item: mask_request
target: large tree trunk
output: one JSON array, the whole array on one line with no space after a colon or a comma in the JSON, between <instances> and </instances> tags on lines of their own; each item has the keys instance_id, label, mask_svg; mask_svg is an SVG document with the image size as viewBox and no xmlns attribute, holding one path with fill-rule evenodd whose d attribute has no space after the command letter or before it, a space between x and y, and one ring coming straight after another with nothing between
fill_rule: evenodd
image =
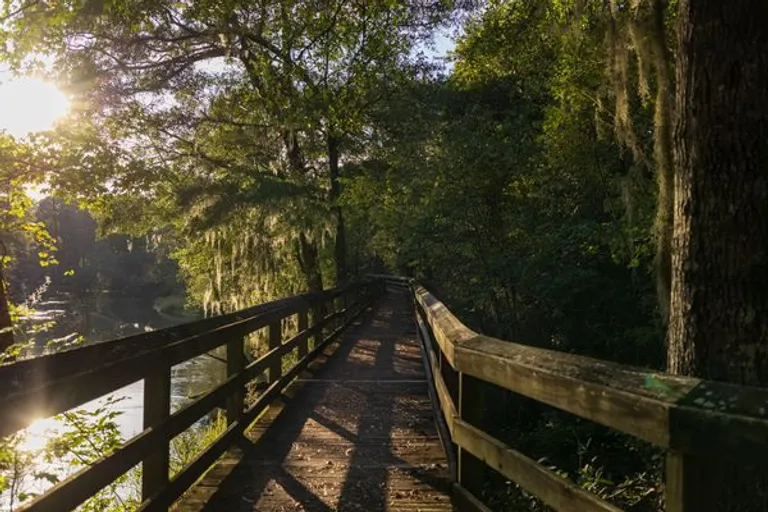
<instances>
[{"instance_id":1,"label":"large tree trunk","mask_svg":"<svg viewBox=\"0 0 768 512\"><path fill-rule=\"evenodd\" d=\"M680 0L680 42L678 65L675 198L673 256L672 314L669 330L669 366L674 372L754 385L768 385L768 30L765 0L743 0L735 3L718 0Z\"/></svg>"},{"instance_id":2,"label":"large tree trunk","mask_svg":"<svg viewBox=\"0 0 768 512\"><path fill-rule=\"evenodd\" d=\"M330 199L336 223L335 249L336 281L338 286L347 280L346 251L346 239L345 226L341 207L338 203L340 195L339 170L340 141L337 137L329 136L328 141L329 176L330 180Z\"/></svg>"},{"instance_id":3,"label":"large tree trunk","mask_svg":"<svg viewBox=\"0 0 768 512\"><path fill-rule=\"evenodd\" d=\"M764 0L679 0L678 35L674 196L674 228L672 250L672 280L670 321L668 331L668 367L673 373L759 386L768 385L768 30L768 9ZM765 470L712 461L694 463L698 488L714 511L765 511L768 488Z\"/></svg>"},{"instance_id":4,"label":"large tree trunk","mask_svg":"<svg viewBox=\"0 0 768 512\"><path fill-rule=\"evenodd\" d=\"M0 262L0 352L4 351L14 344L13 326L10 314L8 293L5 284L2 262Z\"/></svg>"}]
</instances>

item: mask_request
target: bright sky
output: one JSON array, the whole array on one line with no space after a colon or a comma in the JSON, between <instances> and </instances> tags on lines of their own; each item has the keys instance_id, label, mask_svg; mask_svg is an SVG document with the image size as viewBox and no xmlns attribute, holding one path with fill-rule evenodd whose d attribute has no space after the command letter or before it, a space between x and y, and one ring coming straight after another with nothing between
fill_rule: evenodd
<instances>
[{"instance_id":1,"label":"bright sky","mask_svg":"<svg viewBox=\"0 0 768 512\"><path fill-rule=\"evenodd\" d=\"M16 77L6 68L0 68L0 132L5 131L18 138L37 132L51 129L57 121L68 113L71 101L55 85L35 77ZM446 31L441 31L436 34L433 48L423 48L428 56L443 63L444 69L450 70L453 64L445 60L446 56L455 47L455 39Z\"/></svg>"},{"instance_id":2,"label":"bright sky","mask_svg":"<svg viewBox=\"0 0 768 512\"><path fill-rule=\"evenodd\" d=\"M69 99L55 85L38 78L13 76L7 69L0 69L0 131L5 131L18 138L34 133L51 129L57 121L68 113L70 105ZM446 56L455 46L455 40L446 31L436 34L433 48L425 48L427 55L433 59L442 61L445 68L450 69L453 65L445 60Z\"/></svg>"},{"instance_id":3,"label":"bright sky","mask_svg":"<svg viewBox=\"0 0 768 512\"><path fill-rule=\"evenodd\" d=\"M31 133L48 130L52 128L56 121L63 117L69 111L69 99L54 85L37 78L29 77L14 77L7 73L3 73L0 85L0 130L4 130L16 137L23 137Z\"/></svg>"},{"instance_id":4,"label":"bright sky","mask_svg":"<svg viewBox=\"0 0 768 512\"><path fill-rule=\"evenodd\" d=\"M432 47L423 47L419 49L425 52L426 55L434 61L439 61L445 71L451 71L453 67L453 63L448 59L449 53L453 51L456 44L456 37L446 30L440 30L435 34Z\"/></svg>"}]
</instances>

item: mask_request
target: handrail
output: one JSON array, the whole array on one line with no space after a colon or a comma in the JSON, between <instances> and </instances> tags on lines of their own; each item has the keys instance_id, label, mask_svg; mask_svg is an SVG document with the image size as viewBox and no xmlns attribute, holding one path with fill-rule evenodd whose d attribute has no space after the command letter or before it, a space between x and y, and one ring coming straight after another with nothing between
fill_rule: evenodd
<instances>
[{"instance_id":1,"label":"handrail","mask_svg":"<svg viewBox=\"0 0 768 512\"><path fill-rule=\"evenodd\" d=\"M284 299L233 313L157 331L41 357L0 367L0 380L4 385L0 392L0 436L17 432L37 418L61 413L140 380L144 379L144 430L115 451L54 486L45 493L16 509L20 511L56 511L73 509L139 463L143 463L141 510L166 510L231 446L234 441L301 371L360 314L367 309L383 287L383 280L368 280L336 289ZM227 380L172 414L170 410L170 367L223 345L227 347ZM226 406L228 429L189 465L169 480L169 452L171 440L218 406ZM246 366L244 354L244 337L264 327L269 330L269 352ZM245 407L245 385L266 371L269 386L252 405ZM282 320L297 314L299 332L289 340L282 341ZM297 351L298 361L283 375L282 357ZM313 326L308 323L310 310L313 314ZM309 348L310 337L315 340L311 352Z\"/></svg>"},{"instance_id":2,"label":"handrail","mask_svg":"<svg viewBox=\"0 0 768 512\"><path fill-rule=\"evenodd\" d=\"M450 404L447 398L448 393L441 378L435 376L435 370L438 366L435 350L423 319L417 313L416 320L419 337L422 345L422 360L425 370L425 374L428 384L428 391L435 414L438 434L446 456L452 480L457 480L457 463L451 444L452 423L448 423L441 411L450 409ZM451 411L448 416L452 422L455 411Z\"/></svg>"},{"instance_id":3,"label":"handrail","mask_svg":"<svg viewBox=\"0 0 768 512\"><path fill-rule=\"evenodd\" d=\"M620 511L617 507L588 492L482 431L482 410L478 410L474 381L483 381L655 444L667 450L667 511L694 512L695 489L685 486L684 472L696 467L697 457L710 457L717 453L754 460L764 459L768 451L768 390L671 375L590 358L503 341L474 332L453 315L443 303L414 280L406 280L412 290L418 321L424 323L418 332L435 353L425 355L431 366L437 400L453 443L458 446L458 488L465 501L478 502L462 483L469 473L462 453L470 454L518 484L557 511ZM458 390L451 393L444 379L445 372L453 372L458 382ZM390 279L391 283L403 283L404 278Z\"/></svg>"}]
</instances>

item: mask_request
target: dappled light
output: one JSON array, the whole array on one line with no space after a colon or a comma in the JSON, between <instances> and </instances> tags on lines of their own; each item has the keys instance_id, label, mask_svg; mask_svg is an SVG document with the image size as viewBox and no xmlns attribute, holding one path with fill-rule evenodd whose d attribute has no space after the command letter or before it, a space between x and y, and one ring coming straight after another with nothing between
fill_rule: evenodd
<instances>
[{"instance_id":1,"label":"dappled light","mask_svg":"<svg viewBox=\"0 0 768 512\"><path fill-rule=\"evenodd\" d=\"M269 416L256 425L242 447L245 454L208 503L206 510L277 510L306 507L311 510L359 510L450 509L447 475L448 469L434 424L421 359L407 358L420 348L401 296L387 298L375 312L369 325L354 328L330 354L326 363L299 379L286 394L291 397L276 416ZM193 503L206 490L186 498Z\"/></svg>"}]
</instances>

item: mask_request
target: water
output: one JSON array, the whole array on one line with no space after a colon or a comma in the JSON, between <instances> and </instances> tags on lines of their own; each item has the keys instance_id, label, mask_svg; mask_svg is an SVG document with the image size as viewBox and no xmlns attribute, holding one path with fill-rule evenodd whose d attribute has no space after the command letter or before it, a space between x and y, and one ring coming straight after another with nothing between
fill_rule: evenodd
<instances>
[{"instance_id":1,"label":"water","mask_svg":"<svg viewBox=\"0 0 768 512\"><path fill-rule=\"evenodd\" d=\"M84 337L83 343L90 344L167 327L194 320L198 315L178 309L170 311L145 298L113 297L102 295L83 301L73 301L65 297L58 297L35 305L35 309L27 317L27 325L44 325L50 322L56 322L52 327L33 336L35 354L43 353L51 339L65 344L74 338L73 333L77 332ZM226 379L226 364L215 357L224 357L222 347L217 354L201 356L172 368L171 397L171 407L174 411ZM77 408L79 410L93 411L108 404L109 397L120 399L108 407L120 413L115 419L119 432L123 439L128 440L143 430L143 403L144 381L138 381L108 395ZM18 449L30 454L35 454L44 448L49 441L59 435L64 429L63 423L55 418L40 418L27 428ZM35 472L44 471L63 477L73 472L72 466L63 462L46 463L38 456L33 455L36 464L26 470L27 475L21 482L20 491L39 493L53 485L44 479L36 479L31 475ZM9 497L7 492L0 496L0 511L11 510Z\"/></svg>"}]
</instances>

